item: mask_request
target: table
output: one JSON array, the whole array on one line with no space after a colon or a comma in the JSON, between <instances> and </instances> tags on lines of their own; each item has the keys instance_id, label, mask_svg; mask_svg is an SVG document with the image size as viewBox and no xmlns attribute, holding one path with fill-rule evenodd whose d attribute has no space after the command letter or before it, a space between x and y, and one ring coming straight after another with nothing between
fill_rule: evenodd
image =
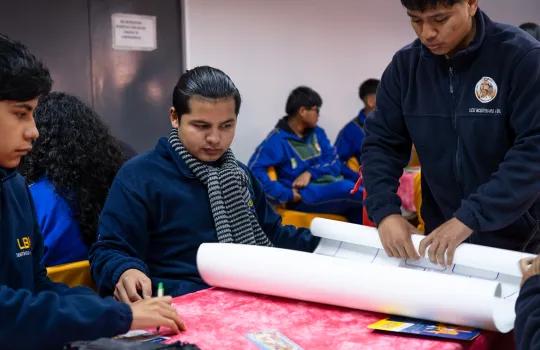
<instances>
[{"instance_id":1,"label":"table","mask_svg":"<svg viewBox=\"0 0 540 350\"><path fill-rule=\"evenodd\" d=\"M485 332L471 342L465 342L387 333L369 330L366 326L385 317L385 315L370 312L314 303L217 288L211 288L176 298L172 301L186 324L187 331L172 338L171 341L178 340L197 344L202 350L211 349L258 349L245 337L247 333L270 329L276 329L306 350L329 349L349 350L356 349L459 350L512 349L512 336Z\"/></svg>"}]
</instances>

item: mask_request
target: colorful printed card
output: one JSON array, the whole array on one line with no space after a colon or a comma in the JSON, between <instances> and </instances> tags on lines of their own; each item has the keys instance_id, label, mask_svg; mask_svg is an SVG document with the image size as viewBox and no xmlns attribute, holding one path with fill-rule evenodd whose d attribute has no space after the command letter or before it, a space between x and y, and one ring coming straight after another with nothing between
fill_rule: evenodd
<instances>
[{"instance_id":1,"label":"colorful printed card","mask_svg":"<svg viewBox=\"0 0 540 350\"><path fill-rule=\"evenodd\" d=\"M431 321L409 318L396 316L392 316L376 322L367 326L371 329L394 332L445 338L461 340L472 340L480 334L480 330L472 328L459 326L449 325Z\"/></svg>"},{"instance_id":2,"label":"colorful printed card","mask_svg":"<svg viewBox=\"0 0 540 350\"><path fill-rule=\"evenodd\" d=\"M300 346L296 344L291 340L283 334L277 330L273 329L270 329L246 334L246 337L254 343L259 349L264 350L303 350Z\"/></svg>"}]
</instances>

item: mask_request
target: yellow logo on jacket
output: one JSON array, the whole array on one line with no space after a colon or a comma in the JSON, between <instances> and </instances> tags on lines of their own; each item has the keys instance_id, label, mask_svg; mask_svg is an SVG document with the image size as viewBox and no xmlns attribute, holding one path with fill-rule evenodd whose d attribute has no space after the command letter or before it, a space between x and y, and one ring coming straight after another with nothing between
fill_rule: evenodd
<instances>
[{"instance_id":1,"label":"yellow logo on jacket","mask_svg":"<svg viewBox=\"0 0 540 350\"><path fill-rule=\"evenodd\" d=\"M30 236L22 236L24 237L17 238L17 244L19 251L16 255L17 257L28 256L26 255L31 255L31 249L32 245Z\"/></svg>"}]
</instances>

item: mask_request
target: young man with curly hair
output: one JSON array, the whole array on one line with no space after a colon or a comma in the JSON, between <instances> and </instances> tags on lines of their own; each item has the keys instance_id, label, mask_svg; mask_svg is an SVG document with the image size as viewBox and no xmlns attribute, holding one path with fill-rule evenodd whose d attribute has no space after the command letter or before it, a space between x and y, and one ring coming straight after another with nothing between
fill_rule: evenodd
<instances>
[{"instance_id":1,"label":"young man with curly hair","mask_svg":"<svg viewBox=\"0 0 540 350\"><path fill-rule=\"evenodd\" d=\"M377 109L366 121L367 132L361 156L364 178L368 196L366 202L369 215L377 223L381 240L388 255L403 258L417 258L426 252L433 263L451 265L456 247L463 242L535 253L540 243L539 221L540 217L540 97L540 43L517 27L494 22L478 8L478 0L402 0L418 39L396 53L383 75L377 94ZM410 236L416 229L400 216L400 202L396 192L399 177L408 160L412 142L416 148L422 168L422 214L428 234L421 243L418 253L413 246Z\"/></svg>"},{"instance_id":2,"label":"young man with curly hair","mask_svg":"<svg viewBox=\"0 0 540 350\"><path fill-rule=\"evenodd\" d=\"M172 128L168 138L161 138L154 149L129 160L119 171L113 183L100 218L97 241L89 252L93 276L101 293L114 295L121 300L131 303L151 294L160 281L171 295L180 295L207 288L197 269L196 260L197 250L203 242L218 242L272 246L313 252L319 240L312 236L308 230L281 225L281 220L268 203L261 186L246 166L237 161L230 148L234 137L241 100L240 93L228 75L215 68L204 66L191 69L182 75L173 91L173 106L168 113Z\"/></svg>"},{"instance_id":3,"label":"young man with curly hair","mask_svg":"<svg viewBox=\"0 0 540 350\"><path fill-rule=\"evenodd\" d=\"M16 170L23 156L28 154L39 135L33 116L39 97L49 93L52 83L48 70L21 44L0 34L0 254L2 261L0 268L0 345L15 349L59 349L69 341L91 339L116 335L127 331L131 328L141 328L167 326L177 330L184 327L171 304L170 297L147 299L136 304L128 305L109 298L102 299L89 289L84 287L70 288L64 285L51 282L42 263L43 243L36 220L32 202L25 180Z\"/></svg>"}]
</instances>

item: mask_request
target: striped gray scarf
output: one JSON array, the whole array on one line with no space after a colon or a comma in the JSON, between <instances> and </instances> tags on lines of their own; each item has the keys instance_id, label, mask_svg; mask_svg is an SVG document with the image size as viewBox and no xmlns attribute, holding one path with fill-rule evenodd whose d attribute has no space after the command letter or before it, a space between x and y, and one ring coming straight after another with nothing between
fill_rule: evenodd
<instances>
[{"instance_id":1,"label":"striped gray scarf","mask_svg":"<svg viewBox=\"0 0 540 350\"><path fill-rule=\"evenodd\" d=\"M191 155L184 147L178 136L178 130L174 128L170 131L169 142L173 148L180 156L196 177L207 186L210 205L216 229L218 241L225 243L235 243L268 246L273 246L263 231L254 213L250 209L247 203L253 203L248 189L249 180L244 170L238 165L234 155L230 149L225 152L221 166L215 167L200 161Z\"/></svg>"}]
</instances>

